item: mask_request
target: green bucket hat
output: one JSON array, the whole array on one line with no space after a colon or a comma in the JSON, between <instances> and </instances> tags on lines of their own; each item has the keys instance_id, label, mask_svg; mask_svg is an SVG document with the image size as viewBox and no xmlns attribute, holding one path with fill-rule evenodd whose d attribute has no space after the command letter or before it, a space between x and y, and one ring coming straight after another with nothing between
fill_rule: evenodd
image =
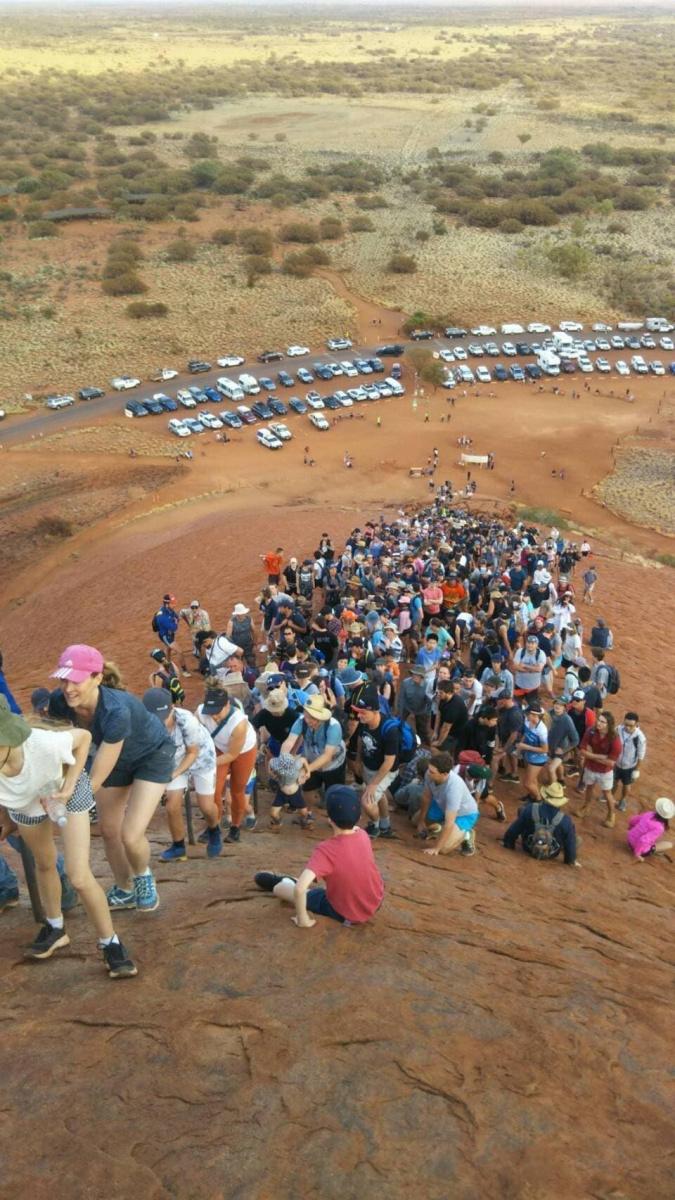
<instances>
[{"instance_id":1,"label":"green bucket hat","mask_svg":"<svg viewBox=\"0 0 675 1200\"><path fill-rule=\"evenodd\" d=\"M27 740L32 731L32 727L20 716L11 711L7 699L4 695L0 695L0 745L13 748L17 747Z\"/></svg>"}]
</instances>

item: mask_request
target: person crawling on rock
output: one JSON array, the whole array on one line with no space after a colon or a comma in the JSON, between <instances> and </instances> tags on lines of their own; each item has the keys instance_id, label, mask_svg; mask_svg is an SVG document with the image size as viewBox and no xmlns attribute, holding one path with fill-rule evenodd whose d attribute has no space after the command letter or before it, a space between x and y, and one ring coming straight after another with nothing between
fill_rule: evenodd
<instances>
[{"instance_id":1,"label":"person crawling on rock","mask_svg":"<svg viewBox=\"0 0 675 1200\"><path fill-rule=\"evenodd\" d=\"M354 788L338 784L326 789L326 810L333 831L331 839L318 844L298 879L266 871L255 873L255 883L261 890L271 892L281 900L295 905L295 916L291 919L300 928L310 928L316 924L315 915L329 917L345 925L361 924L369 920L379 909L384 895L384 883L375 862L370 838L358 825L361 813L361 802ZM319 879L324 879L326 887L311 886Z\"/></svg>"}]
</instances>

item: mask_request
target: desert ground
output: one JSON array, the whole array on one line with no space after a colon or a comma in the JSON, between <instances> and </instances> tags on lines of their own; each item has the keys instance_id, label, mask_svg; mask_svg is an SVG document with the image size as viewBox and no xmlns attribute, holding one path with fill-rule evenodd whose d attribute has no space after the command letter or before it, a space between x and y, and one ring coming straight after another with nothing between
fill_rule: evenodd
<instances>
[{"instance_id":1,"label":"desert ground","mask_svg":"<svg viewBox=\"0 0 675 1200\"><path fill-rule=\"evenodd\" d=\"M272 69L270 54L304 63L369 65L385 43L395 56L457 62L476 52L546 56L533 92L508 78L492 89L425 94L363 88L361 95L236 95L199 110L187 103L166 121L116 126L116 143L126 149L140 129L216 135L221 162L254 151L288 174L325 161L334 141L344 156L366 156L384 170L387 208L368 210L374 228L332 242L329 262L302 280L277 272L286 249L274 239L271 272L247 288L241 250L211 241L216 229L264 227L276 236L284 221L358 212L350 194L279 209L259 199L209 195L186 228L197 257L181 264L165 260L179 220L70 222L55 237L30 239L23 218L3 227L0 268L10 274L0 325L0 402L10 413L0 430L1 641L6 675L22 705L48 678L64 645L82 640L102 647L137 693L147 687L152 616L167 588L185 605L196 595L222 629L236 601L252 604L264 580L260 555L277 545L300 557L328 530L338 542L365 519L426 501L428 481L408 476L439 447L441 477L463 486L456 438L467 433L476 451L495 453L495 471L479 473L473 508L557 525L591 542L599 573L595 610L581 609L585 627L602 614L613 628L622 683L613 711L637 706L650 746L636 793L640 805L671 794L675 683L667 645L674 577L674 377L623 380L573 377L528 387L511 383L444 392L427 386L414 408L412 371L403 362L407 396L361 407L321 434L303 417L288 417L294 439L275 455L256 444L251 429L234 432L226 446L205 433L186 463L159 418L130 422L118 411L24 440L11 434L43 396L168 364L236 349L251 359L262 347L349 333L360 347L396 337L407 314L422 308L463 322L624 316L608 299L599 259L576 281L554 277L542 258L548 237L611 244L615 255L649 252L659 269L672 260L672 215L665 205L620 215L622 230L609 234L610 212L584 213L582 229L529 230L514 237L449 222L447 234L416 241L417 273L395 277L384 269L388 256L431 228L432 210L399 180L436 146L484 167L489 152L506 149L513 169L526 168L533 153L607 138L614 145L672 145L672 133L650 128L656 118L667 124L662 76L633 54L644 25L605 13L591 17L470 21L446 28L306 18L304 32L263 23L208 29L210 62L224 71ZM327 826L269 834L265 822L213 862L191 847L187 863L158 866L161 907L154 915L121 914L121 932L139 962L139 978L114 986L104 978L81 907L68 922L72 949L48 963L27 963L21 953L34 928L27 897L2 917L0 947L5 1190L39 1200L129 1200L290 1200L312 1193L334 1200L398 1200L414 1191L433 1200L668 1200L672 1194L670 1064L672 1060L672 856L634 866L625 843L625 816L609 831L594 812L581 822L580 872L504 853L495 821L481 818L476 857L425 861L406 821L396 820L397 842L375 845L387 892L383 909L367 928L299 930L251 881L260 867L297 873ZM168 13L162 21L101 16L64 33L60 14L46 14L43 31L13 26L0 57L11 86L42 68L95 78L109 67L123 78L198 68L204 52L201 18ZM110 242L140 228L147 296L169 305L164 318L131 321L122 298L102 295L101 274ZM606 70L580 80L573 55L606 53ZM154 863L167 841L161 810L149 829ZM483 129L465 127L477 102L497 109ZM93 837L94 873L111 882L99 837ZM160 146L173 167L186 163L178 141ZM517 810L515 790L497 784L511 820ZM201 680L186 679L188 705L198 704ZM609 115L632 102L632 126ZM536 107L553 89L561 108ZM570 80L555 65L562 46Z\"/></svg>"}]
</instances>

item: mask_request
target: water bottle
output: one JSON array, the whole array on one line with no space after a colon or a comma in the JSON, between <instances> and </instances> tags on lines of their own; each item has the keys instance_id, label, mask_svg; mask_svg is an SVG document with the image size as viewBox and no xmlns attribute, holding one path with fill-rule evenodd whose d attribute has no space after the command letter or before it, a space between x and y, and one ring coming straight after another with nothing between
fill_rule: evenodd
<instances>
[{"instance_id":1,"label":"water bottle","mask_svg":"<svg viewBox=\"0 0 675 1200\"><path fill-rule=\"evenodd\" d=\"M58 797L62 784L62 780L55 780L46 785L42 791L39 798L48 816L57 826L62 827L67 824L67 813L66 806Z\"/></svg>"}]
</instances>

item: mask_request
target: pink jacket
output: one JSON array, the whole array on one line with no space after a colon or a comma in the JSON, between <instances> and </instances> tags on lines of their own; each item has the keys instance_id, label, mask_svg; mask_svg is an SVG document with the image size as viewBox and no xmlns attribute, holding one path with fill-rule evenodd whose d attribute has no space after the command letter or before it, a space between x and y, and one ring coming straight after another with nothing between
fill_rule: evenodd
<instances>
[{"instance_id":1,"label":"pink jacket","mask_svg":"<svg viewBox=\"0 0 675 1200\"><path fill-rule=\"evenodd\" d=\"M647 854L664 834L664 825L655 812L646 812L634 816L629 819L627 837L628 842L636 856Z\"/></svg>"}]
</instances>

